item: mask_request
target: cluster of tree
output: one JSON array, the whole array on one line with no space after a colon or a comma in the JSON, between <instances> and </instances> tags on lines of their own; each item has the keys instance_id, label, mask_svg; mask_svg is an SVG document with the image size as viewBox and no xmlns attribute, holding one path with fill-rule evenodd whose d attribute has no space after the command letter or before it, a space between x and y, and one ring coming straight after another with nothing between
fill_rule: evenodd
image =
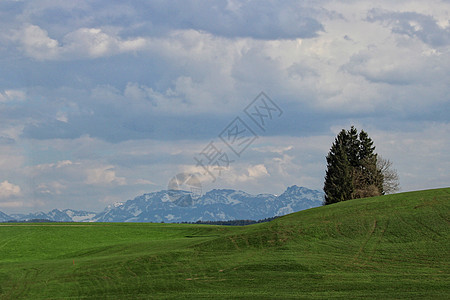
<instances>
[{"instance_id":1,"label":"cluster of tree","mask_svg":"<svg viewBox=\"0 0 450 300\"><path fill-rule=\"evenodd\" d=\"M46 219L31 219L27 220L9 220L5 223L54 223L58 221L54 221Z\"/></svg>"},{"instance_id":2,"label":"cluster of tree","mask_svg":"<svg viewBox=\"0 0 450 300\"><path fill-rule=\"evenodd\" d=\"M257 221L253 220L237 220L217 221L199 221L201 220L194 222L182 222L182 224L196 224L217 225L221 225L238 226L242 226L260 223L269 222L279 217L277 216L269 218L267 218Z\"/></svg>"},{"instance_id":3,"label":"cluster of tree","mask_svg":"<svg viewBox=\"0 0 450 300\"><path fill-rule=\"evenodd\" d=\"M324 205L352 199L388 194L397 191L399 187L399 182L397 172L392 168L392 163L375 153L375 147L372 140L364 130L359 131L353 125L350 130L343 129L337 136L326 158L327 162L327 168L324 186L325 198Z\"/></svg>"}]
</instances>

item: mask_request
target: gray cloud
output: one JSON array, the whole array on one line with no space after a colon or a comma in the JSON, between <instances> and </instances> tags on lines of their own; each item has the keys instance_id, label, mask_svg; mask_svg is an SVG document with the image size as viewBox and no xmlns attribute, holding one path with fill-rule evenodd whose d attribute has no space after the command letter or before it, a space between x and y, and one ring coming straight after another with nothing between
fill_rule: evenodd
<instances>
[{"instance_id":1,"label":"gray cloud","mask_svg":"<svg viewBox=\"0 0 450 300\"><path fill-rule=\"evenodd\" d=\"M374 45L370 45L367 49L362 50L351 56L348 62L342 66L342 70L357 75L361 75L368 80L375 83L385 83L393 85L406 85L421 84L426 85L438 83L445 84L448 80L449 76L446 70L449 66L448 53L438 53L431 51L428 53L419 52L415 49L416 45L409 45L409 47L395 47L382 45L378 46Z\"/></svg>"},{"instance_id":2,"label":"gray cloud","mask_svg":"<svg viewBox=\"0 0 450 300\"><path fill-rule=\"evenodd\" d=\"M21 21L36 25L47 30L53 36L60 38L69 33L75 28L94 28L101 26L105 28L116 29L128 36L162 36L173 30L179 30L192 29L230 38L245 37L266 40L305 38L315 37L324 29L318 18L320 14L330 14L322 8L315 7L306 1L295 1L289 0L279 1L275 3L270 1L231 1L217 0L204 2L195 0L181 1L122 1L118 2L110 1L83 2L63 3L55 1L34 1L30 3L1 3L2 7L11 22L11 14Z\"/></svg>"},{"instance_id":3,"label":"gray cloud","mask_svg":"<svg viewBox=\"0 0 450 300\"><path fill-rule=\"evenodd\" d=\"M381 21L392 27L392 32L403 35L406 35L410 37L415 37L427 44L429 44L435 47L440 47L450 45L450 25L444 28L438 25L437 21L433 16L421 14L416 12L394 12L381 9L371 9L368 13L367 20L371 22Z\"/></svg>"},{"instance_id":4,"label":"gray cloud","mask_svg":"<svg viewBox=\"0 0 450 300\"><path fill-rule=\"evenodd\" d=\"M165 25L168 19L174 28L185 29L189 28L209 32L213 34L228 37L250 37L258 39L280 39L309 38L317 36L318 32L323 31L323 25L313 17L317 14L318 10L307 6L303 2L293 1L266 2L256 1L239 2L235 1L218 1L199 4L202 2L192 2L180 1L168 9L164 2L154 2L150 4L147 11L151 14L152 24Z\"/></svg>"}]
</instances>

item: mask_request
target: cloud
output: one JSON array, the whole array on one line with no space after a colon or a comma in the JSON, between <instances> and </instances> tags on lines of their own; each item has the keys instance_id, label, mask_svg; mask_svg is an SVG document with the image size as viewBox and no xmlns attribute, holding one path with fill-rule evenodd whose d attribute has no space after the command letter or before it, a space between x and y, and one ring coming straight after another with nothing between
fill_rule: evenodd
<instances>
[{"instance_id":1,"label":"cloud","mask_svg":"<svg viewBox=\"0 0 450 300\"><path fill-rule=\"evenodd\" d=\"M68 60L84 58L90 58L88 59L113 55L121 53L138 51L144 48L148 44L145 39L140 37L132 39L124 40L112 33L107 33L99 28L80 28L67 34L63 37L61 42L55 39L50 38L47 31L36 25L27 25L21 30L15 32L15 40L19 41L24 52L28 56L37 60Z\"/></svg>"},{"instance_id":2,"label":"cloud","mask_svg":"<svg viewBox=\"0 0 450 300\"><path fill-rule=\"evenodd\" d=\"M34 172L35 171L39 172L44 171L51 171L59 169L67 170L74 169L69 167L73 165L80 165L78 164L80 163L76 163L74 164L72 161L68 160L64 160L62 161L58 161L54 163L40 164L35 165L30 169Z\"/></svg>"},{"instance_id":3,"label":"cloud","mask_svg":"<svg viewBox=\"0 0 450 300\"><path fill-rule=\"evenodd\" d=\"M102 29L96 28L81 28L66 35L63 40L65 45L62 51L67 56L84 57L93 58L106 56L120 53L137 51L143 49L146 45L146 40L140 37L128 40L124 40L112 34L105 33Z\"/></svg>"},{"instance_id":4,"label":"cloud","mask_svg":"<svg viewBox=\"0 0 450 300\"><path fill-rule=\"evenodd\" d=\"M254 148L254 150L260 152L264 153L269 152L280 154L282 154L285 152L293 149L293 146L291 145L283 147L279 146L266 146L259 148Z\"/></svg>"},{"instance_id":5,"label":"cloud","mask_svg":"<svg viewBox=\"0 0 450 300\"><path fill-rule=\"evenodd\" d=\"M87 177L85 183L92 185L127 185L125 177L118 177L112 166L103 166L105 167L92 168L86 170Z\"/></svg>"},{"instance_id":6,"label":"cloud","mask_svg":"<svg viewBox=\"0 0 450 300\"><path fill-rule=\"evenodd\" d=\"M317 15L316 9L309 8L292 1L285 2L298 8L288 9L279 4L275 5L269 2L232 4L229 2L227 6L223 6L223 2L219 2L214 5L203 5L182 1L178 5L158 3L149 3L144 7L137 8L132 5L128 4L131 10L138 15L133 22L138 22L140 16L145 27L151 26L151 30L146 32L141 30L127 38L121 38L119 33L125 31L119 26L109 26L105 24L93 27L92 23L86 22L83 26L59 36L51 37L47 28L54 28L55 24L28 24L15 31L13 40L18 41L22 49L26 55L37 60L58 60L91 59L125 53L134 53L138 51L155 49L154 43L158 44L161 38L157 35L148 34L153 31L155 26L161 30L167 30L168 36L186 32L193 32L227 38L250 38L264 40L293 39L316 37L323 27L312 15ZM36 14L35 10L31 15Z\"/></svg>"},{"instance_id":7,"label":"cloud","mask_svg":"<svg viewBox=\"0 0 450 300\"><path fill-rule=\"evenodd\" d=\"M152 181L144 179L138 179L134 181L133 180L133 184L138 185L155 185L157 184Z\"/></svg>"},{"instance_id":8,"label":"cloud","mask_svg":"<svg viewBox=\"0 0 450 300\"><path fill-rule=\"evenodd\" d=\"M148 192L148 186L153 183L154 178L149 179L147 174L151 174L147 165L142 171L142 167L131 169L115 166L106 162L102 162L102 157L96 159L89 154L87 159L73 160L62 160L50 163L32 165L8 172L11 178L18 178L21 183L21 197L27 199L26 204L35 208L79 208L98 211L104 208L102 200L108 195L113 195L117 198L127 199L136 196L138 192ZM54 148L64 149L60 147L76 148L68 151L77 151L81 156L84 146L92 147L96 142L89 142L84 138L85 145L81 140L74 141L70 147L62 141L54 141ZM37 141L35 146L37 149L46 144ZM112 193L105 193L105 189L109 190Z\"/></svg>"},{"instance_id":9,"label":"cloud","mask_svg":"<svg viewBox=\"0 0 450 300\"><path fill-rule=\"evenodd\" d=\"M398 34L420 39L421 41L434 47L439 47L448 46L450 43L450 24L445 27L440 26L437 21L433 16L421 14L416 12L396 12L380 9L371 9L368 13L367 20L371 22L380 21L391 27L392 32Z\"/></svg>"},{"instance_id":10,"label":"cloud","mask_svg":"<svg viewBox=\"0 0 450 300\"><path fill-rule=\"evenodd\" d=\"M264 176L269 175L269 174L266 168L263 164L259 164L257 165L251 166L247 169L249 178L258 178Z\"/></svg>"},{"instance_id":11,"label":"cloud","mask_svg":"<svg viewBox=\"0 0 450 300\"><path fill-rule=\"evenodd\" d=\"M21 194L21 190L20 186L13 184L7 181L4 181L0 183L0 199L7 199L11 197L18 196Z\"/></svg>"},{"instance_id":12,"label":"cloud","mask_svg":"<svg viewBox=\"0 0 450 300\"><path fill-rule=\"evenodd\" d=\"M209 32L215 35L230 37L250 37L258 39L283 39L308 38L315 37L323 28L320 22L313 17L318 14L318 10L307 6L303 2L293 1L281 1L281 3L275 3L268 1L248 1L244 2L230 1L213 1L213 3L204 4L188 1L181 1L175 5L168 5L160 3L150 3L147 11L152 11L152 24L169 26L181 29L191 28L196 30ZM171 21L167 22L169 15Z\"/></svg>"},{"instance_id":13,"label":"cloud","mask_svg":"<svg viewBox=\"0 0 450 300\"><path fill-rule=\"evenodd\" d=\"M57 181L52 181L54 182L42 183L37 186L36 192L41 194L60 195L64 192L63 191L68 187L65 185L64 185Z\"/></svg>"},{"instance_id":14,"label":"cloud","mask_svg":"<svg viewBox=\"0 0 450 300\"><path fill-rule=\"evenodd\" d=\"M16 90L10 89L11 90L6 90L2 92L0 90L0 103L3 102L20 101L24 101L26 98L26 94L24 91L20 90Z\"/></svg>"},{"instance_id":15,"label":"cloud","mask_svg":"<svg viewBox=\"0 0 450 300\"><path fill-rule=\"evenodd\" d=\"M143 34L160 35L175 30L192 29L230 38L241 37L249 37L257 39L275 39L308 38L314 37L324 29L317 16L326 13L325 9L311 6L307 1L284 0L276 3L269 1L229 1L215 0L207 2L200 2L193 0L177 0L172 2L156 1L139 2L133 1L122 1L118 3L113 3L106 1L65 4L52 1L34 1L25 6L23 17L31 21L39 22L45 26L60 27L65 30L68 26L88 27L87 25L101 24L108 27L125 27L124 31L135 34Z\"/></svg>"},{"instance_id":16,"label":"cloud","mask_svg":"<svg viewBox=\"0 0 450 300\"><path fill-rule=\"evenodd\" d=\"M426 75L422 72L430 71L429 64L433 62L429 57L410 49L405 48L399 49L386 48L386 47L381 48L373 46L356 54L351 57L349 62L343 66L343 70L355 75L362 75L366 79L374 83L385 83L393 85L406 85L421 82L425 83L433 79L429 78L430 72ZM434 57L436 62L440 60L439 57Z\"/></svg>"},{"instance_id":17,"label":"cloud","mask_svg":"<svg viewBox=\"0 0 450 300\"><path fill-rule=\"evenodd\" d=\"M29 4L22 18L29 22L19 30L13 29L15 33L13 39L19 42L22 49L27 56L42 61L49 60L90 59L151 49L161 36L175 34L182 32L196 32L229 39L248 38L259 40L300 39L317 37L324 29L316 17L324 14L324 9L313 8L305 3L290 0L275 4L269 1L250 1L241 3L218 1L214 4L191 1L181 1L177 3L152 2L137 4L133 2L117 5L111 4L93 7L89 4L50 7L44 4L40 7ZM95 22L92 15L93 10L100 22ZM56 16L66 16L63 21ZM112 18L115 14L119 18Z\"/></svg>"},{"instance_id":18,"label":"cloud","mask_svg":"<svg viewBox=\"0 0 450 300\"><path fill-rule=\"evenodd\" d=\"M60 57L61 48L57 40L53 39L48 36L48 32L35 25L28 25L21 31L16 34L16 39L19 40L25 53L29 56L38 60L54 59Z\"/></svg>"},{"instance_id":19,"label":"cloud","mask_svg":"<svg viewBox=\"0 0 450 300\"><path fill-rule=\"evenodd\" d=\"M233 163L229 169L222 171L220 177L218 177L220 182L226 186L233 186L246 185L257 184L257 182L266 178L270 177L270 175L264 164L249 165L245 162L236 162L238 163ZM207 180L200 180L207 184L211 182L211 177L207 178L199 178Z\"/></svg>"},{"instance_id":20,"label":"cloud","mask_svg":"<svg viewBox=\"0 0 450 300\"><path fill-rule=\"evenodd\" d=\"M95 186L112 185L126 185L126 178L117 176L113 165L107 165L89 160L82 160L77 162L73 162L69 160L63 160L55 163L39 164L27 167L27 173L31 176L35 178L36 189L45 194L58 194L68 186L66 185L79 185L86 184Z\"/></svg>"}]
</instances>

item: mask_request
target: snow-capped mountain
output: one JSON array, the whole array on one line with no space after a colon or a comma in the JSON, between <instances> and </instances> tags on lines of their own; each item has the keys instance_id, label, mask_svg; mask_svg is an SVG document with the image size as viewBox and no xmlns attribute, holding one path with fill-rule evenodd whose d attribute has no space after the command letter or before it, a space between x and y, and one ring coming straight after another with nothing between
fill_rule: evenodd
<instances>
[{"instance_id":1,"label":"snow-capped mountain","mask_svg":"<svg viewBox=\"0 0 450 300\"><path fill-rule=\"evenodd\" d=\"M279 196L267 194L252 195L241 191L226 189L216 189L208 192L196 200L192 199L189 193L184 191L162 191L141 195L132 200L108 206L104 211L94 217L92 221L101 222L183 222L210 221L238 220L243 219L258 220L282 215L314 207L321 206L323 199L323 192L312 190L302 187L292 186Z\"/></svg>"},{"instance_id":2,"label":"snow-capped mountain","mask_svg":"<svg viewBox=\"0 0 450 300\"><path fill-rule=\"evenodd\" d=\"M227 189L215 189L194 200L189 192L176 190L162 191L145 194L124 202L118 202L108 206L104 211L98 213L68 209L62 210L55 209L47 213L42 212L27 214L14 214L9 216L0 212L0 222L5 222L14 219L20 221L36 219L46 219L51 221L68 222L184 222L209 221L244 220L258 220L287 214L314 207L321 206L323 199L323 193L319 191L293 185L280 195L264 194L253 195L242 191Z\"/></svg>"},{"instance_id":3,"label":"snow-capped mountain","mask_svg":"<svg viewBox=\"0 0 450 300\"><path fill-rule=\"evenodd\" d=\"M14 218L0 211L0 222L6 222L14 219Z\"/></svg>"},{"instance_id":4,"label":"snow-capped mountain","mask_svg":"<svg viewBox=\"0 0 450 300\"><path fill-rule=\"evenodd\" d=\"M71 221L76 222L82 222L91 221L93 217L94 217L98 214L94 212L83 211L79 210L66 209L61 212L65 213L69 218L70 216Z\"/></svg>"},{"instance_id":5,"label":"snow-capped mountain","mask_svg":"<svg viewBox=\"0 0 450 300\"><path fill-rule=\"evenodd\" d=\"M12 214L10 220L24 221L40 219L43 220L47 220L61 222L80 222L89 221L98 213L92 212L83 211L68 209L62 210L54 209L47 213L41 212L26 214Z\"/></svg>"}]
</instances>

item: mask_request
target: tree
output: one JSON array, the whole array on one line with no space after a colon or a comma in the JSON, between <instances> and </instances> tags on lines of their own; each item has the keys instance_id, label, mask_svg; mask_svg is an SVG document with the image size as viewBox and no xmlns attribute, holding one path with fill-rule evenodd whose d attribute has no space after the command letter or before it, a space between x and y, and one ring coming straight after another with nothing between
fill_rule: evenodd
<instances>
[{"instance_id":1,"label":"tree","mask_svg":"<svg viewBox=\"0 0 450 300\"><path fill-rule=\"evenodd\" d=\"M353 180L355 187L355 192L352 199L359 198L370 197L384 194L383 187L383 174L377 167L377 162L378 156L375 152L375 146L373 145L373 141L363 129L359 134L358 161L355 167L356 171Z\"/></svg>"},{"instance_id":2,"label":"tree","mask_svg":"<svg viewBox=\"0 0 450 300\"><path fill-rule=\"evenodd\" d=\"M383 180L383 176L377 168L376 161L377 163L377 156L376 155L366 158L360 161L360 165L354 168L352 173L353 175L352 182L354 187L354 191L352 195L351 199L363 198L377 196L383 194L382 185Z\"/></svg>"},{"instance_id":3,"label":"tree","mask_svg":"<svg viewBox=\"0 0 450 300\"><path fill-rule=\"evenodd\" d=\"M383 177L383 194L388 194L393 193L399 190L400 187L399 182L399 177L396 170L392 168L392 163L391 161L380 156L378 156L377 163L377 169L382 173Z\"/></svg>"},{"instance_id":4,"label":"tree","mask_svg":"<svg viewBox=\"0 0 450 300\"><path fill-rule=\"evenodd\" d=\"M324 187L325 197L325 204L330 204L350 199L353 192L352 175L352 170L347 153L348 137L346 131L342 130L338 135L335 140L326 159L327 159L327 168Z\"/></svg>"},{"instance_id":5,"label":"tree","mask_svg":"<svg viewBox=\"0 0 450 300\"><path fill-rule=\"evenodd\" d=\"M374 145L373 147L373 142L372 140L365 131L361 130L360 135L359 133L358 162L365 159L369 159L377 155L374 153L375 147ZM352 128L354 128L353 125Z\"/></svg>"},{"instance_id":6,"label":"tree","mask_svg":"<svg viewBox=\"0 0 450 300\"><path fill-rule=\"evenodd\" d=\"M350 130L346 131L342 129L341 134L345 134L346 144L346 150L349 162L352 167L356 167L359 165L360 155L360 151L361 143L359 139L358 138L358 132L357 130L353 125Z\"/></svg>"},{"instance_id":7,"label":"tree","mask_svg":"<svg viewBox=\"0 0 450 300\"><path fill-rule=\"evenodd\" d=\"M360 134L353 125L349 130L343 129L336 138L327 156L327 168L324 186L325 198L324 205L352 199L376 196L394 192L398 189L398 176L395 170L391 168L392 164L390 161L378 157L372 140L365 131L361 130Z\"/></svg>"}]
</instances>

